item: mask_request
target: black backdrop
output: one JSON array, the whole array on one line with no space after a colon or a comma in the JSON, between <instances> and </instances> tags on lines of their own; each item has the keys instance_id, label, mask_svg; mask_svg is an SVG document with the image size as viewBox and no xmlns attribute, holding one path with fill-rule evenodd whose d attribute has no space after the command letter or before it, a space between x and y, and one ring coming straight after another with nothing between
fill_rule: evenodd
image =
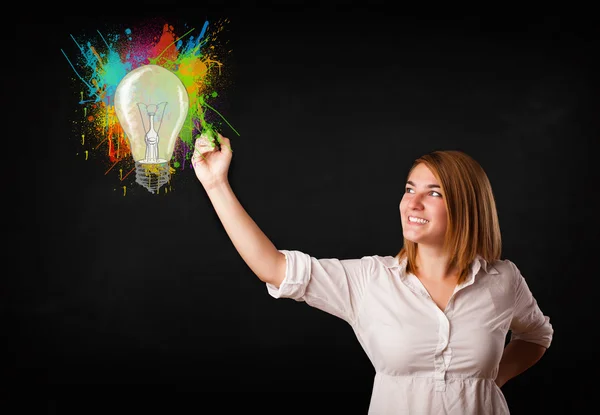
<instances>
[{"instance_id":1,"label":"black backdrop","mask_svg":"<svg viewBox=\"0 0 600 415\"><path fill-rule=\"evenodd\" d=\"M593 244L598 234L594 201L598 132L597 29L591 20L550 16L440 18L395 15L378 7L337 6L327 9L298 5L292 9L273 6L238 8L212 6L172 10L159 16L176 23L230 18L224 34L231 44L231 84L222 110L240 135L225 127L235 153L228 178L241 203L279 249L301 250L316 257L356 258L365 255L395 255L402 245L398 208L408 167L416 156L437 149L462 149L476 158L488 172L497 200L503 239L503 255L518 265L555 329L555 340L541 362L502 388L513 414L575 411L587 408L594 390L582 378L594 365L594 287L597 276ZM348 324L293 300L274 300L237 254L191 169L182 171L168 196L139 191L123 196L112 178L75 155L80 147L71 122L77 106L72 91L72 72L60 50L71 43L70 34L94 31L109 23L147 18L152 13L114 16L94 13L49 18L38 8L36 16L24 13L15 18L12 44L18 66L3 68L3 119L10 129L11 169L7 171L5 265L2 294L5 355L3 370L7 406L14 402L14 413L117 413L142 413L161 407L164 413L327 413L366 414L374 372ZM35 60L26 51L36 45Z\"/></svg>"}]
</instances>

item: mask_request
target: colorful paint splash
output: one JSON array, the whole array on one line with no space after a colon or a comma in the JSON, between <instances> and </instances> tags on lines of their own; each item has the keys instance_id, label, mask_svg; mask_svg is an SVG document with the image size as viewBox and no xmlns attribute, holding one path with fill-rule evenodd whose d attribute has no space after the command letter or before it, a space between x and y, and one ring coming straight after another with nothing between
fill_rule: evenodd
<instances>
[{"instance_id":1,"label":"colorful paint splash","mask_svg":"<svg viewBox=\"0 0 600 415\"><path fill-rule=\"evenodd\" d=\"M65 50L61 50L73 72L73 80L79 90L78 98L81 108L74 123L79 131L85 159L97 154L105 163L105 174L116 174L125 195L135 167L128 140L116 116L113 99L117 85L128 72L142 65L151 64L159 65L175 73L183 83L189 95L189 109L185 123L179 135L169 167L173 178L177 171L190 167L194 140L202 133L207 134L213 142L218 140L216 131L223 131L224 124L240 135L219 111L220 93L230 85L224 61L230 51L218 36L229 21L226 19L213 25L206 21L199 27L186 27L178 29L167 23L153 24L145 22L140 28L127 27L112 33L103 33L98 30L87 39L78 39L70 35L78 50L75 57L70 57ZM172 187L165 187L165 192Z\"/></svg>"}]
</instances>

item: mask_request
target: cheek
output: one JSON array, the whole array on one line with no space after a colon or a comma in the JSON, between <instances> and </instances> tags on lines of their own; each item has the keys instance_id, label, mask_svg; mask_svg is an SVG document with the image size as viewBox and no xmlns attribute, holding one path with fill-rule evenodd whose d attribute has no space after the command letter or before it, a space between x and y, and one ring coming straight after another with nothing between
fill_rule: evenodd
<instances>
[{"instance_id":1,"label":"cheek","mask_svg":"<svg viewBox=\"0 0 600 415\"><path fill-rule=\"evenodd\" d=\"M447 220L447 213L445 207L446 206L439 206L436 213L436 216L438 223L441 223L445 224Z\"/></svg>"},{"instance_id":2,"label":"cheek","mask_svg":"<svg viewBox=\"0 0 600 415\"><path fill-rule=\"evenodd\" d=\"M402 211L404 210L406 203L406 202L405 198L402 198L399 205L399 210Z\"/></svg>"}]
</instances>

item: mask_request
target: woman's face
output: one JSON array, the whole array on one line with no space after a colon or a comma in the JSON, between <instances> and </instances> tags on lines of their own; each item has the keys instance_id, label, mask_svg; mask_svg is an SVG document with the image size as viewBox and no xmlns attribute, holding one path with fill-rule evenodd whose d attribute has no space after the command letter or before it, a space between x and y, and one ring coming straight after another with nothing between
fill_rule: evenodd
<instances>
[{"instance_id":1,"label":"woman's face","mask_svg":"<svg viewBox=\"0 0 600 415\"><path fill-rule=\"evenodd\" d=\"M409 176L404 194L400 203L400 212L404 238L418 244L434 246L442 246L447 226L447 211L440 185L431 171L426 165L421 163L415 167ZM415 223L410 220L414 218L418 219Z\"/></svg>"}]
</instances>

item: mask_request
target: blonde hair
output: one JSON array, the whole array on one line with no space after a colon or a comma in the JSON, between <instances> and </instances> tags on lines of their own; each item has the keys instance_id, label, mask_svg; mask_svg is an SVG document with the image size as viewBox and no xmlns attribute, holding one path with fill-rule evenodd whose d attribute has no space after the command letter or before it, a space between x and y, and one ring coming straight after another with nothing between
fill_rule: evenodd
<instances>
[{"instance_id":1,"label":"blonde hair","mask_svg":"<svg viewBox=\"0 0 600 415\"><path fill-rule=\"evenodd\" d=\"M458 284L467 278L470 265L478 254L489 263L499 259L501 254L501 234L495 201L490 182L485 172L479 163L470 156L459 150L440 150L421 156L415 160L407 175L409 177L414 168L421 163L430 169L439 182L443 193L447 211L447 228L444 241L444 250L450 254L447 272L456 267L459 272ZM407 256L407 272L414 273L416 266L417 244L404 238L404 245L397 256L400 260Z\"/></svg>"}]
</instances>

